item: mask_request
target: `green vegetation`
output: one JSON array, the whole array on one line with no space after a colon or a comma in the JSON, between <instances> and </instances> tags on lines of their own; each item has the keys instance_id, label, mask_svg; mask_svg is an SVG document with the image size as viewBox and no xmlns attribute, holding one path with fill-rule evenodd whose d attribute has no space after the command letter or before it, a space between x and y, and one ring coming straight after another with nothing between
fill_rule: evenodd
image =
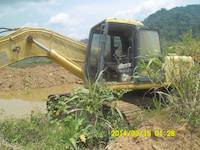
<instances>
[{"instance_id":1,"label":"green vegetation","mask_svg":"<svg viewBox=\"0 0 200 150\"><path fill-rule=\"evenodd\" d=\"M45 116L37 115L33 114L29 117L31 118L17 119L10 119L3 121L1 121L0 126L0 136L1 136L8 142L14 144L20 144L21 147L20 150L23 146L24 149L36 149L44 147L45 150L54 146L58 148L63 149L66 145L62 142L66 139L64 139L65 130L61 128L54 124L50 124L50 123L46 118Z\"/></svg>"},{"instance_id":2,"label":"green vegetation","mask_svg":"<svg viewBox=\"0 0 200 150\"><path fill-rule=\"evenodd\" d=\"M171 79L173 80L171 84L172 89L170 90L166 87L167 92L158 91L159 99L154 99L154 104L157 112L158 111L162 110L161 107L163 105L165 110L167 109L172 119L177 121L186 122L194 127L200 127L200 65L199 61L195 61L191 69L187 66L184 61L181 61L172 67L175 69L170 73L174 73L174 77ZM192 34L193 33L189 32L184 34L180 41L170 46L166 51L167 52L176 53L180 56L200 56L200 40L192 38ZM162 72L162 59L155 58L149 57L148 60L141 61L140 66L141 70L145 70L145 74L151 79L155 82L155 81L159 82L163 84L162 76L161 78ZM177 76L175 68L177 67L180 68L179 75ZM164 105L162 104L159 102L164 102Z\"/></svg>"},{"instance_id":3,"label":"green vegetation","mask_svg":"<svg viewBox=\"0 0 200 150\"><path fill-rule=\"evenodd\" d=\"M10 143L21 145L25 149L76 149L95 148L99 149L105 147L110 139L110 133L113 128L126 128L126 123L123 119L122 115L118 110L114 108L106 109L106 112L102 107L105 102L109 104L113 101L119 98L125 91L115 91L109 90L104 87L100 86L93 86L88 90L84 89L80 89L74 92L71 96L57 98L57 102L55 99L47 105L50 111L48 115L49 117L41 116L37 114L33 114L30 118L9 120L4 121L0 122L0 136ZM52 119L46 119L50 117Z\"/></svg>"},{"instance_id":4,"label":"green vegetation","mask_svg":"<svg viewBox=\"0 0 200 150\"><path fill-rule=\"evenodd\" d=\"M104 106L103 108L103 104L108 103L106 104L111 104L111 102L120 98L125 91L113 91L98 85L90 86L89 90L84 89L80 89L75 92L70 96L64 97L50 101L48 105L49 113L50 117L53 118L53 121L61 124L68 129L69 132L68 137L66 137L74 148L80 147L91 147L99 145L106 145L110 138L110 132L112 128L125 128L126 125L120 112L113 108L109 109L106 112ZM86 138L86 141L81 141L80 137L81 135ZM79 145L76 144L79 143Z\"/></svg>"},{"instance_id":5,"label":"green vegetation","mask_svg":"<svg viewBox=\"0 0 200 150\"><path fill-rule=\"evenodd\" d=\"M177 116L180 120L184 120L192 125L200 127L200 64L198 60L194 65L189 71L185 71L183 65L184 67L184 62L180 64L179 63L179 67L183 69L180 73L180 77L181 77L179 82L174 81L172 85L174 87L173 89L168 96L170 103L171 112L172 116ZM195 56L199 56L200 54L200 40L199 40L192 38L192 36L191 32L184 34L181 41L178 42L171 46L168 50L169 51L175 52L180 55Z\"/></svg>"},{"instance_id":6,"label":"green vegetation","mask_svg":"<svg viewBox=\"0 0 200 150\"><path fill-rule=\"evenodd\" d=\"M184 33L180 40L177 42L170 45L165 51L167 53L176 53L178 55L195 56L200 56L200 41L199 39L195 39L193 35L191 30L188 32Z\"/></svg>"},{"instance_id":7,"label":"green vegetation","mask_svg":"<svg viewBox=\"0 0 200 150\"><path fill-rule=\"evenodd\" d=\"M172 118L173 117L176 116L178 120L179 121L183 121L187 122L191 125L200 127L200 65L196 65L187 73L182 74L181 78L181 82L174 82L172 86L175 88L168 94L168 99L170 103L169 108L170 106Z\"/></svg>"},{"instance_id":8,"label":"green vegetation","mask_svg":"<svg viewBox=\"0 0 200 150\"><path fill-rule=\"evenodd\" d=\"M162 9L151 15L144 20L144 24L148 27L156 29L158 29L160 32L162 44L165 47L167 43L175 41L178 41L184 33L190 31L188 30L192 30L192 32L195 38L200 38L200 29L199 31L200 23L200 5L189 5L185 7L176 7L170 10Z\"/></svg>"}]
</instances>

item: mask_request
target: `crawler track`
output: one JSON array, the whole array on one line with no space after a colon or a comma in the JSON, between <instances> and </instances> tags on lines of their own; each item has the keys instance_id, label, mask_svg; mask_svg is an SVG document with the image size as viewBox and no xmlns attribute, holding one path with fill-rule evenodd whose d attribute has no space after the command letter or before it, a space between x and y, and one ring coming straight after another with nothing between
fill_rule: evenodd
<instances>
[{"instance_id":1,"label":"crawler track","mask_svg":"<svg viewBox=\"0 0 200 150\"><path fill-rule=\"evenodd\" d=\"M138 106L137 105L124 101L121 100L114 102L112 105L116 107L118 109L119 109L122 114L127 122L129 123L127 124L131 124L135 121L134 120L140 117L142 117L142 109Z\"/></svg>"},{"instance_id":2,"label":"crawler track","mask_svg":"<svg viewBox=\"0 0 200 150\"><path fill-rule=\"evenodd\" d=\"M151 104L151 98L147 97L143 97L142 95L141 95L130 94L123 96L121 100L115 101L114 102L110 104L106 103L104 105L105 108L104 111L108 110L112 107L113 108L117 108L122 114L124 118L127 122L129 125L133 124L135 120L140 118L144 115L143 114L142 108L149 107ZM56 112L58 109L56 106L57 102L58 104L59 97L64 96L68 96L70 95L68 92L67 94L63 94L51 95L48 97L47 105L47 109L48 111L52 111ZM52 104L55 104L55 107L53 111L52 108L50 108L49 110L48 104L49 106L51 105L52 107ZM54 115L53 117L55 117Z\"/></svg>"}]
</instances>

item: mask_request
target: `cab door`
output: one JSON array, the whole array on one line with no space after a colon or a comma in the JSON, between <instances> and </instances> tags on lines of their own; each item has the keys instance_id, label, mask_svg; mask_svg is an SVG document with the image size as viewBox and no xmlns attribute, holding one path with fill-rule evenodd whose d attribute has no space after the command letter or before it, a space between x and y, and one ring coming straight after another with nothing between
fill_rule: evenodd
<instances>
[{"instance_id":1,"label":"cab door","mask_svg":"<svg viewBox=\"0 0 200 150\"><path fill-rule=\"evenodd\" d=\"M105 43L104 26L100 25L95 27L91 30L90 35L89 44L88 44L86 60L85 68L85 72L86 82L94 82L96 81L98 77L100 72L101 72L103 65L102 67L103 62L102 49L104 49Z\"/></svg>"}]
</instances>

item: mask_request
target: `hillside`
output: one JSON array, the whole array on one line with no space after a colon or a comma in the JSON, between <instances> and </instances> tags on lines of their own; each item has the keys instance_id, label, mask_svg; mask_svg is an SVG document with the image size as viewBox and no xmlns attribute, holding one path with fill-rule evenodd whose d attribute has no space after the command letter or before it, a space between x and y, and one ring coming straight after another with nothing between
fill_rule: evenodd
<instances>
[{"instance_id":1,"label":"hillside","mask_svg":"<svg viewBox=\"0 0 200 150\"><path fill-rule=\"evenodd\" d=\"M150 28L159 29L161 37L162 40L173 41L178 40L183 33L188 32L191 28L192 30L193 36L199 38L200 36L200 5L187 5L189 6L181 7L176 7L172 9L169 10L163 9L160 10L151 15L144 20L144 24Z\"/></svg>"}]
</instances>

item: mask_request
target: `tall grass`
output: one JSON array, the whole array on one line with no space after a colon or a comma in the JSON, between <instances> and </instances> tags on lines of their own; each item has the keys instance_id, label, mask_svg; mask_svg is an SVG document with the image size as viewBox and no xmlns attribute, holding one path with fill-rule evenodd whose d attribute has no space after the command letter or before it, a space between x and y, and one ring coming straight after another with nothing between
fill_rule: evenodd
<instances>
[{"instance_id":1,"label":"tall grass","mask_svg":"<svg viewBox=\"0 0 200 150\"><path fill-rule=\"evenodd\" d=\"M51 116L53 122L58 123L63 126L68 130L68 135L65 139L69 139L72 147L76 149L77 147L82 148L91 147L97 145L105 146L108 141L109 141L110 137L110 132L112 128L126 128L126 125L120 112L113 108L105 110L103 106L105 103L110 104L115 100L122 96L125 91L116 91L110 90L102 86L97 85L93 86L89 86L89 89L80 89L76 91L71 95L66 97L61 97L49 102L48 106L49 110L49 116Z\"/></svg>"},{"instance_id":2,"label":"tall grass","mask_svg":"<svg viewBox=\"0 0 200 150\"><path fill-rule=\"evenodd\" d=\"M191 124L189 125L200 126L200 62L195 62L194 66L190 69L188 68L186 69L183 63L176 64L176 67L180 68L180 73L179 77L175 76L172 78L172 82L170 86L170 91L169 87L165 87L165 92L159 91L156 93L159 94L160 98L159 100L161 101L161 98L165 97L165 103L170 111L169 112L172 118L172 119L176 119L180 121L185 121ZM176 52L178 56L195 56L200 54L200 41L193 39L191 33L187 33L183 36L182 41L178 42L171 46L165 51ZM140 63L140 67L153 82L158 82L161 84L165 83L162 76L160 75L164 76L164 66L160 64L162 64L162 59L160 59L149 57L148 60L142 61ZM160 110L161 104L156 102L154 106Z\"/></svg>"},{"instance_id":3,"label":"tall grass","mask_svg":"<svg viewBox=\"0 0 200 150\"><path fill-rule=\"evenodd\" d=\"M168 97L170 102L171 111L171 115L174 116L178 117L180 120L184 120L195 126L200 126L200 66L196 64L197 65L193 67L187 75L187 76L182 77L180 82L174 82L172 85L173 89Z\"/></svg>"},{"instance_id":4,"label":"tall grass","mask_svg":"<svg viewBox=\"0 0 200 150\"><path fill-rule=\"evenodd\" d=\"M184 120L195 126L200 126L200 64L197 60L194 65L190 70L189 72L181 72L180 78L181 77L179 82L172 82L173 89L170 93L169 100L171 104L170 107L171 105L172 116L177 116L180 120ZM193 56L193 57L198 56L200 56L200 40L196 39L193 39L192 36L191 32L187 32L182 38L182 41L176 43L169 48L171 50L175 52L180 55ZM179 67L182 68L184 67L183 64L179 64Z\"/></svg>"},{"instance_id":5,"label":"tall grass","mask_svg":"<svg viewBox=\"0 0 200 150\"><path fill-rule=\"evenodd\" d=\"M165 51L167 53L176 53L178 55L195 56L200 56L200 39L197 39L193 38L192 31L190 31L184 34L183 35L180 41L177 42L166 48Z\"/></svg>"},{"instance_id":6,"label":"tall grass","mask_svg":"<svg viewBox=\"0 0 200 150\"><path fill-rule=\"evenodd\" d=\"M65 136L67 133L65 129L56 124L50 123L44 115L34 114L33 113L30 117L24 118L1 120L0 123L0 136L5 142L10 143L5 146L0 145L0 149L12 149L12 147L16 147L16 149L27 149L31 150L44 149L64 149L70 144L66 142Z\"/></svg>"}]
</instances>

